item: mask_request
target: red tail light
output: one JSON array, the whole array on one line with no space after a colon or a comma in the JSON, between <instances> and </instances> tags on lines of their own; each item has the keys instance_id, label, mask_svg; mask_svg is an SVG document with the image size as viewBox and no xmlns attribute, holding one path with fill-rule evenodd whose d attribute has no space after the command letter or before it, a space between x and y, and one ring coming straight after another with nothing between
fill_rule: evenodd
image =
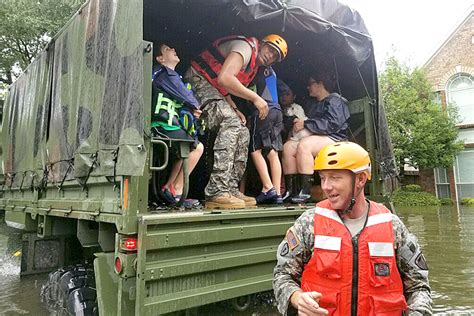
<instances>
[{"instance_id":1,"label":"red tail light","mask_svg":"<svg viewBox=\"0 0 474 316\"><path fill-rule=\"evenodd\" d=\"M116 257L115 262L115 271L118 275L119 274L122 272L123 265L122 267L122 262L120 258L121 257Z\"/></svg>"},{"instance_id":2,"label":"red tail light","mask_svg":"<svg viewBox=\"0 0 474 316\"><path fill-rule=\"evenodd\" d=\"M127 250L132 251L137 250L137 239L135 238L128 238L124 241L123 245L125 250Z\"/></svg>"}]
</instances>

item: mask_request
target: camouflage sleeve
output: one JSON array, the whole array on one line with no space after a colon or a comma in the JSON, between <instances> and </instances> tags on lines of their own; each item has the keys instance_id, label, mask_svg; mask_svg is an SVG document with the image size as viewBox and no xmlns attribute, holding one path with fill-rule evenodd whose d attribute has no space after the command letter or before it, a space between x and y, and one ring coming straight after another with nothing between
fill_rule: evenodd
<instances>
[{"instance_id":1,"label":"camouflage sleeve","mask_svg":"<svg viewBox=\"0 0 474 316\"><path fill-rule=\"evenodd\" d=\"M415 236L409 232L407 228L397 216L393 214L393 225L395 237L395 244L397 260L397 264L404 286L404 292L408 306L408 315L432 315L432 304L431 291L428 278L428 267L425 259L417 240Z\"/></svg>"},{"instance_id":2,"label":"camouflage sleeve","mask_svg":"<svg viewBox=\"0 0 474 316\"><path fill-rule=\"evenodd\" d=\"M311 257L314 244L314 208L302 214L295 222L293 226L288 230L286 236L278 247L277 254L277 264L274 270L273 287L277 303L278 309L281 314L286 315L291 307L289 303L291 295L296 291L300 289L301 278L304 267Z\"/></svg>"}]
</instances>

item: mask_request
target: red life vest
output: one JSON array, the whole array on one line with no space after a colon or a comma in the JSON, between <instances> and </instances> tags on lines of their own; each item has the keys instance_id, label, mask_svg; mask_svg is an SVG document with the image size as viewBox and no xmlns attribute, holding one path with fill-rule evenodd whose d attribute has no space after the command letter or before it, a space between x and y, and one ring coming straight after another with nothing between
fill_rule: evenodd
<instances>
[{"instance_id":1,"label":"red life vest","mask_svg":"<svg viewBox=\"0 0 474 316\"><path fill-rule=\"evenodd\" d=\"M407 304L403 292L403 284L396 263L392 217L389 210L381 204L371 202L366 226L360 234L353 250L353 243L351 235L336 211L330 209L329 201L325 200L317 204L316 213L314 219L314 232L315 238L314 251L312 257L304 269L301 284L303 291L316 291L321 293L320 306L328 310L330 315L369 315L400 316L403 310L407 310ZM353 287L353 281L358 283Z\"/></svg>"},{"instance_id":2,"label":"red life vest","mask_svg":"<svg viewBox=\"0 0 474 316\"><path fill-rule=\"evenodd\" d=\"M259 46L258 39L253 37L247 38L243 36L231 36L222 38L215 41L210 48L204 51L193 60L191 62L192 67L199 73L207 79L210 84L218 90L221 94L225 96L229 94L226 90L217 83L218 74L219 74L222 68L225 58L220 52L218 47L225 42L235 40L242 40L248 43L252 49L251 57L248 65L245 70L240 70L236 77L245 86L249 84L254 78L258 70L257 63L257 57Z\"/></svg>"}]
</instances>

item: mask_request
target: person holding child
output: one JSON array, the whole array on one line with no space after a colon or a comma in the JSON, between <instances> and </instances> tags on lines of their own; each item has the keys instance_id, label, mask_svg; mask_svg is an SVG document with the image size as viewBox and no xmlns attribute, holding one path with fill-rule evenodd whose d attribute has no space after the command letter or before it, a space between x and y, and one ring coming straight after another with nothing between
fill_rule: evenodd
<instances>
[{"instance_id":1,"label":"person holding child","mask_svg":"<svg viewBox=\"0 0 474 316\"><path fill-rule=\"evenodd\" d=\"M306 107L306 118L293 118L292 135L307 130L312 134L299 139L290 138L285 142L283 152L283 170L285 177L285 185L290 189L285 196L291 198L291 202L296 204L309 202L311 198L310 192L313 178L313 161L319 151L327 145L340 141L347 140L349 127L348 121L350 117L347 100L337 93L335 93L335 80L330 72L320 71L314 71L310 74L307 87L310 98L309 106Z\"/></svg>"}]
</instances>

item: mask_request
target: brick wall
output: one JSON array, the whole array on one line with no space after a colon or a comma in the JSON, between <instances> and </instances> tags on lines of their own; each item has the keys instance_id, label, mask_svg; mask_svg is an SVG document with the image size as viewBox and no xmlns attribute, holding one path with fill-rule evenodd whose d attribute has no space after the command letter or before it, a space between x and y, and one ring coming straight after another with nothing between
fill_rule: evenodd
<instances>
[{"instance_id":1,"label":"brick wall","mask_svg":"<svg viewBox=\"0 0 474 316\"><path fill-rule=\"evenodd\" d=\"M404 175L404 176L401 180L402 185L415 184L420 186L424 192L428 192L434 195L436 195L435 186L434 174L433 169L424 169L420 170L418 175Z\"/></svg>"},{"instance_id":2,"label":"brick wall","mask_svg":"<svg viewBox=\"0 0 474 316\"><path fill-rule=\"evenodd\" d=\"M474 13L472 10L469 15L454 32L446 42L440 47L436 53L423 67L429 81L432 85L434 91L439 91L441 94L442 105L446 105L446 87L450 79L455 75L461 73L469 74L474 76ZM435 183L433 170L422 170L416 182L422 187L424 191L430 192L435 194ZM451 197L454 201L456 199L455 190L455 183L454 179L453 168L448 168L448 177L450 185Z\"/></svg>"},{"instance_id":3,"label":"brick wall","mask_svg":"<svg viewBox=\"0 0 474 316\"><path fill-rule=\"evenodd\" d=\"M423 67L426 73L428 80L432 83L433 89L436 91L445 90L448 80L454 75L462 72L474 75L474 46L473 42L474 30L474 14L471 12L470 16L466 19L464 23L444 44L434 57Z\"/></svg>"}]
</instances>

